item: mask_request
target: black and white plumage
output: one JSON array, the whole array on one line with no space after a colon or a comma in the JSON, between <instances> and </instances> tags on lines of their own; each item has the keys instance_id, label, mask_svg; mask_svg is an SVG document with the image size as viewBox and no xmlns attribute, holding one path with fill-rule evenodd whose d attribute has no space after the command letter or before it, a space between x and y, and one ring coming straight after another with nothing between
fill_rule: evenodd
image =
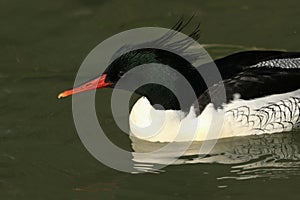
<instances>
[{"instance_id":1,"label":"black and white plumage","mask_svg":"<svg viewBox=\"0 0 300 200\"><path fill-rule=\"evenodd\" d=\"M299 64L300 53L296 53L275 51L246 51L244 52L240 52L214 61L218 68L221 74L223 79L221 83L218 83L211 87L211 92L212 91L220 85L217 84L223 84L226 90L227 102L220 102L220 106L224 103L228 103L234 99L236 93L239 95L241 99L247 100L264 97L269 95L287 93L296 90L300 88L300 62ZM199 96L198 100L203 109L206 105L206 104L210 102L208 90ZM294 66L298 64L298 68ZM218 93L217 89L214 91Z\"/></svg>"},{"instance_id":2,"label":"black and white plumage","mask_svg":"<svg viewBox=\"0 0 300 200\"><path fill-rule=\"evenodd\" d=\"M297 69L299 67L300 63L300 58L276 58L278 59L274 59L260 62L252 66L249 67L253 68L264 67L269 68L273 68L290 69Z\"/></svg>"},{"instance_id":3,"label":"black and white plumage","mask_svg":"<svg viewBox=\"0 0 300 200\"><path fill-rule=\"evenodd\" d=\"M181 111L170 111L160 120L165 120L164 129L160 129L160 134L158 134L150 139L153 141L167 142L172 141L185 141L186 138L192 138L198 141L217 138L208 136L208 132L212 131L218 120L218 115L223 115L224 119L220 121L222 127L219 138L271 133L289 131L298 126L300 122L300 53L296 53L275 51L245 51L228 56L221 59L214 60L223 78L222 82L213 85L208 89L199 95L198 102L200 107L192 109L184 118ZM144 124L150 123L153 118L160 118L162 111L153 110L149 101L144 98L133 109L131 116L131 126L136 135L142 135L136 127L139 123ZM218 96L219 88L222 83L225 88L227 97L225 102L220 101L215 104L211 104L210 95ZM198 126L195 137L193 135L187 136L189 133L183 130L183 134L177 133L181 126L185 127L192 126L198 119ZM145 121L142 116L146 113L152 116ZM167 123L171 119L177 121L177 125L173 123ZM150 138L142 138L148 140Z\"/></svg>"},{"instance_id":4,"label":"black and white plumage","mask_svg":"<svg viewBox=\"0 0 300 200\"><path fill-rule=\"evenodd\" d=\"M235 93L240 94L240 100L232 101L228 101L226 106L226 119L231 119L232 123L235 123L235 126L246 127L247 131L245 129L243 134L256 134L280 132L285 131L289 131L298 126L300 115L300 53L276 52L251 52L252 54L256 54L260 57L263 53L272 54L262 60L256 61L258 63L245 65L243 70L228 80L224 80L225 87L228 95ZM237 132L238 128L236 130L231 132Z\"/></svg>"}]
</instances>

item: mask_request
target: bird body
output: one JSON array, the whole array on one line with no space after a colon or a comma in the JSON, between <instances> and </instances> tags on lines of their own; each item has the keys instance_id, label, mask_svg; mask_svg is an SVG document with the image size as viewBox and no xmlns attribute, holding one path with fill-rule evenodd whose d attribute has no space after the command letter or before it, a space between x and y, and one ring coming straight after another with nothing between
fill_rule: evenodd
<instances>
[{"instance_id":1,"label":"bird body","mask_svg":"<svg viewBox=\"0 0 300 200\"><path fill-rule=\"evenodd\" d=\"M196 67L180 55L185 55L197 60L195 54L185 54L192 43L185 39L173 44L168 43L174 35L173 31L167 34L156 40L152 41L152 43L173 47L174 51L168 51L164 49L152 48L141 48L126 46L127 51L122 53L122 48L112 56L112 61L102 74L84 84L59 94L59 98L86 91L103 88L116 88L130 91L141 95L140 99L135 103L130 113L129 123L132 136L154 142L191 141L199 141L229 137L289 131L298 126L300 113L300 52L266 51L247 51L235 53L225 57ZM215 66L223 79L209 83L205 82L205 78L198 72L209 68ZM130 84L134 82L138 84L147 79L151 82L154 78L159 79L161 83L166 83L172 88L168 88L163 85L152 83L133 88ZM131 71L141 65L148 65L149 71L136 75ZM195 98L187 94L186 90L182 85L186 79L193 90ZM187 24L180 22L173 27L175 31L181 31ZM198 26L189 36L195 40L199 38ZM163 68L157 66L166 66L177 72L180 76ZM127 84L117 84L120 79L128 79ZM183 99L180 103L178 99Z\"/></svg>"},{"instance_id":2,"label":"bird body","mask_svg":"<svg viewBox=\"0 0 300 200\"><path fill-rule=\"evenodd\" d=\"M271 95L269 96L248 100L236 99L226 104L221 108L216 109L211 103L206 105L205 109L197 116L193 106L187 114L179 110L155 110L146 97L140 98L134 105L130 114L130 129L132 136L145 140L153 142L177 142L200 141L240 136L267 134L278 132L290 131L298 126L300 119L300 90L296 90L288 93Z\"/></svg>"},{"instance_id":3,"label":"bird body","mask_svg":"<svg viewBox=\"0 0 300 200\"><path fill-rule=\"evenodd\" d=\"M186 61L174 54L160 50L145 49L125 55L127 59L120 59L112 63L101 76L77 88L61 93L62 97L79 92L106 87L114 87L116 82L120 79L119 73L129 71L138 65L149 62L154 62L170 66L181 73L188 80L195 92L197 99L187 99L182 109L173 93L167 88L154 84L143 86L135 91L142 96L134 105L131 111L129 120L131 136L154 142L164 142L199 141L229 137L262 134L289 131L298 126L300 113L300 53L273 51L248 51L236 53L199 67L205 67L215 63L223 79L210 85L206 85L196 69ZM218 97L220 85L224 87L226 94L226 98L212 103L211 95ZM154 74L143 74L142 79L159 73L160 78L169 81L170 74L154 70ZM171 76L173 85L180 85L181 79ZM135 57L134 65L130 66L130 55ZM137 59L139 54L144 58L151 58L151 61ZM155 108L157 104L161 105L163 109ZM179 90L179 94L185 95L184 91ZM124 86L120 89L131 90ZM120 68L123 64L126 68Z\"/></svg>"}]
</instances>

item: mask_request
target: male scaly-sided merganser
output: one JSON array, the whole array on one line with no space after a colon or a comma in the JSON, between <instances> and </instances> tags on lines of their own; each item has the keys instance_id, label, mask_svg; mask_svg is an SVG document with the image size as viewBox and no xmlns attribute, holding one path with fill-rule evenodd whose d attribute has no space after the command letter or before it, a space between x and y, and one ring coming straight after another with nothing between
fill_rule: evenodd
<instances>
[{"instance_id":1,"label":"male scaly-sided merganser","mask_svg":"<svg viewBox=\"0 0 300 200\"><path fill-rule=\"evenodd\" d=\"M138 88L135 92L143 96L134 105L130 113L130 132L136 137L153 142L187 141L193 137L193 141L202 141L208 139L218 139L207 135L209 129L215 127L208 124L215 123L211 121L213 117L223 112L224 118L219 138L289 131L298 126L300 119L300 53L296 52L266 51L248 51L236 53L214 61L223 79L222 81L207 85L195 67L182 57L174 53L160 49L148 48L143 48L130 51L118 57L108 66L104 72L96 78L73 89L60 93L58 97L60 98L86 91L103 88L114 88L117 82L125 76L130 76L130 70L140 65L154 63L166 65L179 72L191 85L198 99L198 108L194 107L194 100L187 99L184 103L179 105L178 98L167 88L158 84L148 84ZM156 122L166 120L159 132L150 137L143 137L143 127ZM225 100L212 104L209 91L218 93L218 85L224 85L226 96ZM170 74L153 70L152 74L147 73L135 78L142 79L148 76L158 76L170 82ZM182 78L172 74L172 80L175 87L179 86ZM200 37L198 28L189 36L196 40ZM175 31L181 31L184 26L181 21L175 27ZM189 131L195 122L199 122L195 133ZM177 134L180 127L183 127L182 133L178 138ZM158 108L153 105L161 105L165 110ZM178 89L179 94L185 92Z\"/></svg>"}]
</instances>

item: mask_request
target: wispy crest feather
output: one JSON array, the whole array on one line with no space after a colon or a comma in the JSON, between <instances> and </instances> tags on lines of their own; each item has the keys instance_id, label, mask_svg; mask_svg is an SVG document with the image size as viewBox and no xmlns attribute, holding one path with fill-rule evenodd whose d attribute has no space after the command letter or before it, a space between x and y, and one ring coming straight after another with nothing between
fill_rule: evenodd
<instances>
[{"instance_id":1,"label":"wispy crest feather","mask_svg":"<svg viewBox=\"0 0 300 200\"><path fill-rule=\"evenodd\" d=\"M139 44L132 45L130 44L126 44L116 51L111 60L112 61L123 55L124 53L137 49L143 49L147 46L157 46L162 48L171 50L172 52L182 56L187 57L191 60L197 60L199 56L199 53L194 54L186 51L187 49L191 47L192 44L200 38L200 23L198 23L194 30L188 35L188 37L182 39L174 42L170 41L179 33L177 32L181 32L190 24L194 17L194 15L193 14L190 18L185 21L183 17L180 18L176 24L172 27L170 31L169 31L161 37L155 40Z\"/></svg>"}]
</instances>

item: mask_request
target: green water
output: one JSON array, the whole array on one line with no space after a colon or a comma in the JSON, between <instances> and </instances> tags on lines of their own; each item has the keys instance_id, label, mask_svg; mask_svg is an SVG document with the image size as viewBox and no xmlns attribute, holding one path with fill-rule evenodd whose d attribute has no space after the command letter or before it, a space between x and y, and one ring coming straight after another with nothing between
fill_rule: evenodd
<instances>
[{"instance_id":1,"label":"green water","mask_svg":"<svg viewBox=\"0 0 300 200\"><path fill-rule=\"evenodd\" d=\"M40 1L0 0L0 20L1 24L0 41L0 199L160 199L296 199L300 193L298 187L300 182L299 157L300 142L297 132L281 134L259 138L247 138L243 141L233 139L220 144L220 150L228 161L220 165L213 162L175 165L165 168L163 173L155 174L129 174L116 171L105 166L91 156L82 144L76 132L72 119L71 98L57 100L57 93L72 87L76 73L81 63L91 49L110 36L131 28L151 26L171 27L182 15L189 16L196 12L195 21L201 21L201 44L208 44L207 49L214 58L227 55L233 52L248 49L280 49L292 51L299 51L300 1L260 1L256 0L238 1L203 1L199 0L189 1L162 1L154 0L150 1L116 0L111 1L83 0ZM130 141L127 136L119 132L111 123L108 107L110 91L105 90L97 92L97 111L104 124L111 133L110 138L124 148L130 149ZM251 168L251 163L261 163Z\"/></svg>"}]
</instances>

